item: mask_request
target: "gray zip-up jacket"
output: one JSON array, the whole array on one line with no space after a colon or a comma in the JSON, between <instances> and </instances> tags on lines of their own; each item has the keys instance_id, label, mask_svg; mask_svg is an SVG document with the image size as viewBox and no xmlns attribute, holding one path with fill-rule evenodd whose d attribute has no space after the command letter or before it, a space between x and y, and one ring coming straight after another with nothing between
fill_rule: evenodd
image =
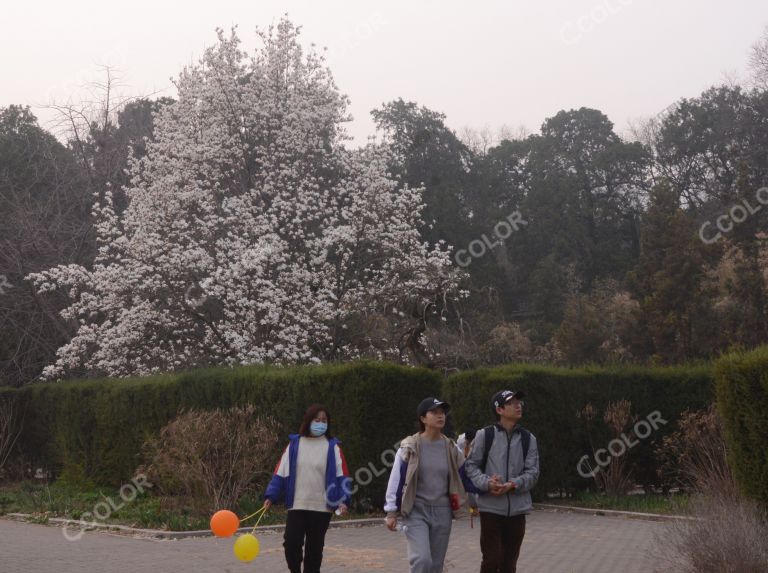
<instances>
[{"instance_id":1,"label":"gray zip-up jacket","mask_svg":"<svg viewBox=\"0 0 768 573\"><path fill-rule=\"evenodd\" d=\"M535 485L539 476L539 457L536 438L531 434L527 458L523 460L521 434L516 428L510 436L500 425L496 424L494 437L484 474L480 468L483 458L485 434L484 430L478 430L465 466L466 474L481 493L478 497L478 508L480 512L487 512L507 516L524 514L532 511L532 502L530 491ZM493 474L499 475L502 482L513 481L517 487L505 495L497 496L488 493L488 481Z\"/></svg>"}]
</instances>

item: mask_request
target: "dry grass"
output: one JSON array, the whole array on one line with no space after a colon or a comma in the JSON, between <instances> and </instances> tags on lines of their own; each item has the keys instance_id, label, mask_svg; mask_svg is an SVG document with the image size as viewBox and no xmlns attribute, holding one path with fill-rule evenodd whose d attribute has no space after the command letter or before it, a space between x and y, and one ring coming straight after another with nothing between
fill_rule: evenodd
<instances>
[{"instance_id":1,"label":"dry grass","mask_svg":"<svg viewBox=\"0 0 768 573\"><path fill-rule=\"evenodd\" d=\"M685 412L678 423L679 429L674 433L664 438L662 445L655 451L662 463L659 470L663 477L680 487L704 493L717 491L719 495L737 498L738 494L734 479L726 459L726 447L721 420L714 404L707 409L697 412Z\"/></svg>"},{"instance_id":2,"label":"dry grass","mask_svg":"<svg viewBox=\"0 0 768 573\"><path fill-rule=\"evenodd\" d=\"M670 566L663 570L684 573L765 573L768 569L768 516L755 501L710 495L697 497L691 500L688 513L695 519L670 524L658 535L657 542L662 549L662 554Z\"/></svg>"},{"instance_id":3,"label":"dry grass","mask_svg":"<svg viewBox=\"0 0 768 573\"><path fill-rule=\"evenodd\" d=\"M599 489L609 496L621 496L626 494L634 487L629 456L626 451L623 455L615 456L610 456L610 463L601 469L593 476ZM631 438L635 434L630 428L637 418L631 414L631 402L624 400L608 403L604 413L602 419L613 439L620 439L622 434ZM588 403L576 416L585 421L590 442L593 452L593 457L596 450L592 436L592 426L598 414L592 403Z\"/></svg>"},{"instance_id":4,"label":"dry grass","mask_svg":"<svg viewBox=\"0 0 768 573\"><path fill-rule=\"evenodd\" d=\"M10 400L0 400L0 476L4 467L20 435L20 426L16 409Z\"/></svg>"},{"instance_id":5,"label":"dry grass","mask_svg":"<svg viewBox=\"0 0 768 573\"><path fill-rule=\"evenodd\" d=\"M768 516L764 508L756 502L742 497L726 461L726 446L723 435L722 424L714 404L706 411L685 413L681 418L678 431L666 438L657 452L665 461L662 469L672 473L679 485L698 491L688 504L688 513L692 520L670 524L658 537L658 542L671 570L683 573L768 573Z\"/></svg>"}]
</instances>

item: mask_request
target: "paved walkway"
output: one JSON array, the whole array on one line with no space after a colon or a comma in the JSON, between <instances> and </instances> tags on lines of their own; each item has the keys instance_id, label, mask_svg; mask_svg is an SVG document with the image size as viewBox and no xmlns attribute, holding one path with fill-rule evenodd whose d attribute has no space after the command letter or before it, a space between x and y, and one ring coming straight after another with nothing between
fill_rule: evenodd
<instances>
[{"instance_id":1,"label":"paved walkway","mask_svg":"<svg viewBox=\"0 0 768 573\"><path fill-rule=\"evenodd\" d=\"M155 573L233 573L249 571L280 573L287 571L283 557L281 532L261 533L261 555L251 564L240 563L232 553L233 539L198 538L172 541L143 539L105 533L87 533L78 541L66 541L60 528L0 520L0 572L5 573L135 573L145 571ZM518 571L525 573L647 573L664 570L663 563L653 553L654 535L665 527L663 523L622 518L537 511L529 516ZM383 526L331 529L327 534L323 569L324 573L376 572L381 573L408 573L404 536L400 533L389 532ZM454 524L445 573L479 571L479 524L470 530L468 518Z\"/></svg>"}]
</instances>

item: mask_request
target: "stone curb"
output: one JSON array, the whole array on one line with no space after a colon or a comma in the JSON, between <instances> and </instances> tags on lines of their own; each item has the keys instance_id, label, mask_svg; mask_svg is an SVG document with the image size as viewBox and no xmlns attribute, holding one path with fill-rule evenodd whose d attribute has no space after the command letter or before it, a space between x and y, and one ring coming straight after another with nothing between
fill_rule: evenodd
<instances>
[{"instance_id":1,"label":"stone curb","mask_svg":"<svg viewBox=\"0 0 768 573\"><path fill-rule=\"evenodd\" d=\"M176 539L210 537L214 536L210 530L180 531L171 531L135 528L119 525L92 523L83 524L81 521L61 518L48 518L47 523L52 525L72 527L74 529L84 529L88 531L97 531L116 532L129 535L134 535L159 539ZM379 518L372 518L331 521L329 528L362 527L376 525L383 525L384 517ZM264 525L256 528L250 527L238 528L237 533L281 531L285 528L285 524ZM18 513L8 513L4 517L13 521L32 522L38 518L34 515Z\"/></svg>"},{"instance_id":2,"label":"stone curb","mask_svg":"<svg viewBox=\"0 0 768 573\"><path fill-rule=\"evenodd\" d=\"M685 516L645 513L580 507L560 505L556 504L534 503L534 508L538 509L574 513L578 513L603 516L622 517L652 521L657 521L661 522L668 521L694 521L698 518Z\"/></svg>"},{"instance_id":3,"label":"stone curb","mask_svg":"<svg viewBox=\"0 0 768 573\"><path fill-rule=\"evenodd\" d=\"M118 525L91 523L84 524L78 520L58 518L48 518L47 523L52 525L90 531L105 531L151 538L172 540L179 539L212 537L211 530L179 531L171 531L136 528ZM533 503L534 509L567 513L578 513L592 515L627 518L661 522L670 521L682 521L697 520L694 517L599 509L540 503ZM329 528L363 527L383 524L383 518L367 518L363 519L331 521ZM272 525L259 526L255 530L251 527L241 527L237 533L282 531L285 527L284 523ZM4 517L11 520L26 522L34 522L36 516L30 514L16 513L8 513Z\"/></svg>"}]
</instances>

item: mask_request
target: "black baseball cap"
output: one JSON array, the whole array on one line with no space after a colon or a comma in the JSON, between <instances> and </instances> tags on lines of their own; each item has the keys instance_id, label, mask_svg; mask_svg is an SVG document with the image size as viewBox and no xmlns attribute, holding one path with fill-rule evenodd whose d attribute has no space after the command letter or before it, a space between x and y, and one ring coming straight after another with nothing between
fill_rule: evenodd
<instances>
[{"instance_id":1,"label":"black baseball cap","mask_svg":"<svg viewBox=\"0 0 768 573\"><path fill-rule=\"evenodd\" d=\"M524 399L527 395L521 391L503 390L496 393L492 398L491 402L494 413L496 408L502 407L511 400L516 398L520 400Z\"/></svg>"},{"instance_id":2,"label":"black baseball cap","mask_svg":"<svg viewBox=\"0 0 768 573\"><path fill-rule=\"evenodd\" d=\"M442 406L446 414L450 409L450 405L446 402L434 397L428 397L420 402L417 408L417 415L420 417L424 416L429 411Z\"/></svg>"}]
</instances>

